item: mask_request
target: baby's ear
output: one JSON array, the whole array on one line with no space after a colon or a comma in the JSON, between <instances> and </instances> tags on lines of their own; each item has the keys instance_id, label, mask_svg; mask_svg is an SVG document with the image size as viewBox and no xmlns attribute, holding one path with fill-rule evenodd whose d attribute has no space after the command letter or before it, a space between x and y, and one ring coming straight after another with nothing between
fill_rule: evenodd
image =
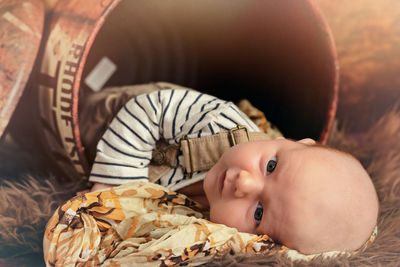
<instances>
[{"instance_id":1,"label":"baby's ear","mask_svg":"<svg viewBox=\"0 0 400 267\"><path fill-rule=\"evenodd\" d=\"M316 141L310 138L304 138L306 139L302 139L297 142L308 145L312 145L316 144Z\"/></svg>"}]
</instances>

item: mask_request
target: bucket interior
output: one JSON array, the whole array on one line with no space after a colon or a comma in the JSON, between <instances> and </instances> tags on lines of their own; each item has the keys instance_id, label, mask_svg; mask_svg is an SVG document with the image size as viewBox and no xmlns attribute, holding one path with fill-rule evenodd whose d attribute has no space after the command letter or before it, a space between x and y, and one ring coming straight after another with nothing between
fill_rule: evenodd
<instances>
[{"instance_id":1,"label":"bucket interior","mask_svg":"<svg viewBox=\"0 0 400 267\"><path fill-rule=\"evenodd\" d=\"M318 140L329 119L335 92L336 69L331 40L314 7L307 1L213 0L128 0L120 2L107 16L90 49L83 72L80 99L93 92L84 81L100 61L105 57L115 64L116 70L103 86L107 87L161 81L166 81L193 88L234 102L245 98L264 112L268 120L278 127L286 137L296 139L310 137Z\"/></svg>"}]
</instances>

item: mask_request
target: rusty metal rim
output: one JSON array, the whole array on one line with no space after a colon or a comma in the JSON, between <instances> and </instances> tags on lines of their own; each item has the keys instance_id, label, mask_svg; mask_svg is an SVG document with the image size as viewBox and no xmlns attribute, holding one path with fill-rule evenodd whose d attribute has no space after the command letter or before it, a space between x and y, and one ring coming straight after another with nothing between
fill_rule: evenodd
<instances>
[{"instance_id":1,"label":"rusty metal rim","mask_svg":"<svg viewBox=\"0 0 400 267\"><path fill-rule=\"evenodd\" d=\"M333 68L332 66L333 85L331 93L330 102L329 100L330 105L326 121L324 128L321 133L319 140L319 143L326 144L335 118L337 109L340 77L339 70L340 70L339 65L337 51L332 31L328 24L325 16L314 0L308 0L311 6L314 13L315 17L322 26L326 34L326 38L332 60Z\"/></svg>"},{"instance_id":2,"label":"rusty metal rim","mask_svg":"<svg viewBox=\"0 0 400 267\"><path fill-rule=\"evenodd\" d=\"M101 16L99 17L87 39L80 62L78 70L75 77L76 78L74 83L72 95L73 102L72 103L72 119L73 131L75 142L82 165L86 174L90 171L86 156L84 152L85 149L83 145L80 137L79 120L78 112L79 96L80 87L82 74L89 52L98 33L104 23L106 18L121 0L115 0L110 3Z\"/></svg>"}]
</instances>

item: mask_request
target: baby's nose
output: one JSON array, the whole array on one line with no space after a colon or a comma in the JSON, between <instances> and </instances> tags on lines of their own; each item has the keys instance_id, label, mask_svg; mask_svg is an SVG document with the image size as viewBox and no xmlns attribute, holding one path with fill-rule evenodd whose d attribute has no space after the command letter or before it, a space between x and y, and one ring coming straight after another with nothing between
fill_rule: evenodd
<instances>
[{"instance_id":1,"label":"baby's nose","mask_svg":"<svg viewBox=\"0 0 400 267\"><path fill-rule=\"evenodd\" d=\"M263 185L262 184L262 179L256 175L252 174L251 173L244 170L241 170L236 181L236 185L235 196L237 197L254 196L259 194L262 189Z\"/></svg>"}]
</instances>

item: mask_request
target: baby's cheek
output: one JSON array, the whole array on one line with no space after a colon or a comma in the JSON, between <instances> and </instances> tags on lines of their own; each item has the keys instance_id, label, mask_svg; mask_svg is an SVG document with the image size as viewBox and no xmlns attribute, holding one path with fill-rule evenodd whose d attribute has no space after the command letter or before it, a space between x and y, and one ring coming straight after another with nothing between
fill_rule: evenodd
<instances>
[{"instance_id":1,"label":"baby's cheek","mask_svg":"<svg viewBox=\"0 0 400 267\"><path fill-rule=\"evenodd\" d=\"M210 210L210 221L215 222L213 223L223 224L229 227L236 228L238 231L243 232L251 233L251 230L249 226L244 223L243 217L244 215L237 210L232 207L230 207L215 205L209 204L211 205Z\"/></svg>"},{"instance_id":2,"label":"baby's cheek","mask_svg":"<svg viewBox=\"0 0 400 267\"><path fill-rule=\"evenodd\" d=\"M230 226L229 224L229 220L227 219L227 215L224 210L219 207L213 203L210 203L210 220L215 223L222 224L226 224L224 225Z\"/></svg>"},{"instance_id":3,"label":"baby's cheek","mask_svg":"<svg viewBox=\"0 0 400 267\"><path fill-rule=\"evenodd\" d=\"M210 200L211 195L210 191L212 187L212 183L213 184L210 178L210 172L208 172L205 177L203 181L203 190L208 199Z\"/></svg>"}]
</instances>

